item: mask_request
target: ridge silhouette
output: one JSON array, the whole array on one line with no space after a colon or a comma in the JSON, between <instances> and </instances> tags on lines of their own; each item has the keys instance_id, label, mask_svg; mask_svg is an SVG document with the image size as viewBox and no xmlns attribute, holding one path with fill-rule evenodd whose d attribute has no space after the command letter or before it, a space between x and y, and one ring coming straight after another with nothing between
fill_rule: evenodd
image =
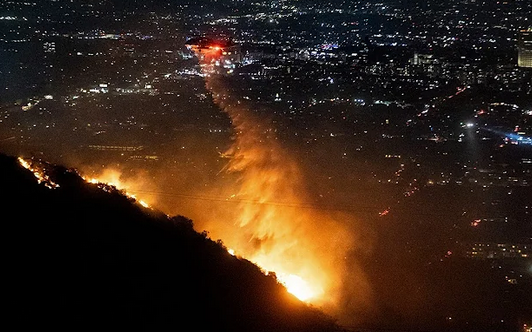
<instances>
[{"instance_id":1,"label":"ridge silhouette","mask_svg":"<svg viewBox=\"0 0 532 332\"><path fill-rule=\"evenodd\" d=\"M207 233L194 232L191 220L181 216L169 217L157 211L144 208L112 187L105 191L92 184L87 183L75 172L60 166L46 164L46 173L60 186L52 190L38 183L32 173L20 166L15 158L0 154L0 185L2 218L6 242L4 273L7 277L5 302L10 306L5 316L21 330L51 327L57 331L119 330L124 331L207 330L220 331L335 331L339 329L332 318L296 299L271 275L265 276L257 266L242 258L231 256L221 241L210 240Z\"/></svg>"}]
</instances>

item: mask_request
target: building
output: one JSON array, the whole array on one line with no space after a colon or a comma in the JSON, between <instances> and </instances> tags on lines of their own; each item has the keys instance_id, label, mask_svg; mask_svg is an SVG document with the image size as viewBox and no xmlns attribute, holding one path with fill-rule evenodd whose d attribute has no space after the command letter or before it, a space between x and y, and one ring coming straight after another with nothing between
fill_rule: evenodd
<instances>
[{"instance_id":1,"label":"building","mask_svg":"<svg viewBox=\"0 0 532 332\"><path fill-rule=\"evenodd\" d=\"M519 31L518 40L518 66L526 68L532 68L532 28L527 29Z\"/></svg>"},{"instance_id":2,"label":"building","mask_svg":"<svg viewBox=\"0 0 532 332\"><path fill-rule=\"evenodd\" d=\"M499 243L479 242L468 246L464 255L469 258L484 259L518 259L523 258L527 259L532 257L532 248L530 244L504 243Z\"/></svg>"}]
</instances>

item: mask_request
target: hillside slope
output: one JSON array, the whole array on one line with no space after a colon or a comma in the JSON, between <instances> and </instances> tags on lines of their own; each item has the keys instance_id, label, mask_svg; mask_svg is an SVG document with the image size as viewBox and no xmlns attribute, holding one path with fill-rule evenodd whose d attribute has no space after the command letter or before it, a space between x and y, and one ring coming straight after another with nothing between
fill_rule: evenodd
<instances>
[{"instance_id":1,"label":"hillside slope","mask_svg":"<svg viewBox=\"0 0 532 332\"><path fill-rule=\"evenodd\" d=\"M21 330L50 327L56 330L80 331L85 330L156 331L166 330L267 331L332 331L336 329L332 320L317 310L302 303L288 293L274 278L263 275L257 267L244 259L231 256L223 246L194 231L190 220L183 217L170 218L161 213L146 209L110 187L105 190L86 182L74 172L58 166L46 165L47 172L60 187L52 190L38 183L32 172L21 167L16 158L0 155L0 173L1 217L6 246L4 251L5 301L10 306L6 316Z\"/></svg>"}]
</instances>

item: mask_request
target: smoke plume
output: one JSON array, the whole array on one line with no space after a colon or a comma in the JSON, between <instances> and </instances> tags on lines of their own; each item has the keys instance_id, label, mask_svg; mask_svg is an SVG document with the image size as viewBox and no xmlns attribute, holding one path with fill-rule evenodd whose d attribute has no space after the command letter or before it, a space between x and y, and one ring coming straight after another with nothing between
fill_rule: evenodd
<instances>
[{"instance_id":1,"label":"smoke plume","mask_svg":"<svg viewBox=\"0 0 532 332\"><path fill-rule=\"evenodd\" d=\"M293 294L333 314L346 309L363 309L371 306L371 292L367 279L358 264L353 262L353 252L357 252L357 238L354 233L354 222L345 214L323 210L314 207L305 187L305 181L299 168L297 159L281 146L271 122L262 115L256 114L248 101L231 94L224 81L224 76L214 74L206 76L206 87L211 93L215 102L231 119L234 131L233 143L225 155L229 160L224 171L237 176L237 183L231 186L232 193L228 199L233 200L234 208L228 212L227 208L214 211L205 211L204 226L214 238L219 238L238 254L256 263L266 271L273 271L290 291L290 287L296 288Z\"/></svg>"}]
</instances>

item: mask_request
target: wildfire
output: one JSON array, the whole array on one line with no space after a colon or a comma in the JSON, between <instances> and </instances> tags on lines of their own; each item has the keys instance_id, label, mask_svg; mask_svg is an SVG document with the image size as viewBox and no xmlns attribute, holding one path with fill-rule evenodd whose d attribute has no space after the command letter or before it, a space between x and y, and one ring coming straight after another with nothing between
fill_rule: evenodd
<instances>
[{"instance_id":1,"label":"wildfire","mask_svg":"<svg viewBox=\"0 0 532 332\"><path fill-rule=\"evenodd\" d=\"M198 205L195 213L201 227L230 246L229 253L233 255L236 251L263 269L266 273L273 272L279 282L285 286L289 292L301 300L317 305L330 312L340 308L341 290L349 272L349 280L356 280L356 285L348 291L357 292L347 305L359 308L368 306L370 299L369 284L362 270L353 266L356 262L351 258L349 271L346 265L347 253L356 249L354 235L352 229L354 221L341 214L301 208L310 202L298 160L282 147L271 122L253 111L253 105L245 98L240 98L232 93L223 75L219 75L215 69L219 61L219 53L194 50L199 60L206 86L218 107L230 117L234 129L233 144L223 155L229 160L224 171L238 176L238 182L220 186L215 190L227 193L227 198L232 194L240 200L230 200L236 206L230 210L223 204L208 210ZM281 204L268 204L268 202L281 202Z\"/></svg>"},{"instance_id":2,"label":"wildfire","mask_svg":"<svg viewBox=\"0 0 532 332\"><path fill-rule=\"evenodd\" d=\"M28 170L32 172L36 179L39 184L43 183L45 187L49 188L50 189L54 189L59 188L59 184L58 184L51 180L49 176L46 174L44 169L40 169L35 165L34 164L27 161L21 157L18 157L18 161L21 166Z\"/></svg>"},{"instance_id":3,"label":"wildfire","mask_svg":"<svg viewBox=\"0 0 532 332\"><path fill-rule=\"evenodd\" d=\"M299 276L294 274L281 273L273 271L267 271L263 272L268 275L274 274L277 281L284 285L287 291L302 301L308 302L315 298L324 291L320 289L319 291L311 286L309 283ZM230 248L226 249L231 256L236 256L235 250ZM258 265L264 269L264 267L259 264Z\"/></svg>"},{"instance_id":4,"label":"wildfire","mask_svg":"<svg viewBox=\"0 0 532 332\"><path fill-rule=\"evenodd\" d=\"M348 254L357 249L354 243L353 220L345 221L343 214L301 208L311 203L297 158L283 149L272 128L272 124L257 115L245 98L239 99L232 95L224 85L223 78L212 69L216 66L216 52L204 51L200 63L206 82L206 87L210 91L215 102L231 119L235 135L232 145L223 155L229 157L225 171L238 177L237 183L229 183L227 188L220 184L220 190L240 199L224 200L225 205L229 200L235 207L228 209L227 205L205 209L204 205L197 209L198 224L215 237L221 239L229 246L228 253L234 256L237 252L259 266L266 274L275 273L276 279L286 287L287 291L301 300L333 310L338 306L342 287L348 272L350 280L356 280L356 284L349 289L357 293L349 302L349 306L365 307L370 299L368 282L363 272L353 264L354 259L349 255L349 269L347 265ZM146 180L123 177L118 171L106 170L100 175L83 177L85 181L107 191L120 190L145 208L154 203L138 199L135 194L146 190ZM19 162L25 167L33 171L38 179L52 187L56 184L20 157ZM268 204L268 202L282 202L279 204Z\"/></svg>"},{"instance_id":5,"label":"wildfire","mask_svg":"<svg viewBox=\"0 0 532 332\"><path fill-rule=\"evenodd\" d=\"M103 179L81 177L88 183L95 184L104 190L109 191L109 187L119 190L128 197L136 201L137 203L146 208L150 208L150 205L146 201L139 199L133 194L128 191L129 186L119 180L119 172L111 171L106 173L107 178L101 178ZM39 184L41 184L50 189L55 189L60 187L60 185L51 179L49 175L46 172L46 168L38 163L28 161L21 157L18 157L18 161L21 166L33 173Z\"/></svg>"},{"instance_id":6,"label":"wildfire","mask_svg":"<svg viewBox=\"0 0 532 332\"><path fill-rule=\"evenodd\" d=\"M272 197L275 192L283 191L293 200L296 196L292 186L280 185L288 178L293 178L293 174L282 174L278 168L279 165L274 165L274 169L267 170L268 174L253 175L253 181L249 180L243 182L242 190L250 191L247 196L255 197L252 204L242 204L239 208L239 216L240 240L234 242L235 246L246 257L264 270L265 274L274 273L278 281L286 287L287 291L302 301L317 303L323 299L326 289L338 281L328 275L334 270L335 260L325 263L322 258L318 258L320 242L314 241L322 235L326 235L330 232L325 231L321 235L317 229L309 229L318 226L310 221L311 216L295 209L291 206L256 204ZM97 177L81 176L86 182L97 186L102 190L110 192L118 190L145 208L149 208L150 204L131 193L140 184L133 181L124 181L119 171L107 170ZM19 164L32 172L39 183L43 183L47 188L54 189L60 187L48 175L44 166L18 157ZM249 242L262 242L263 245L249 246ZM227 252L235 257L235 249L229 248ZM232 164L235 169L248 166ZM251 239L244 240L244 235L248 236L251 231ZM324 226L328 224L327 218L323 218ZM222 234L226 239L228 234Z\"/></svg>"},{"instance_id":7,"label":"wildfire","mask_svg":"<svg viewBox=\"0 0 532 332\"><path fill-rule=\"evenodd\" d=\"M99 177L96 178L81 177L88 183L99 185L104 191L106 186L110 186L120 190L123 194L132 199L145 208L151 208L150 204L145 201L145 200L137 198L137 195L132 193L136 186L134 181L124 181L121 179L121 175L118 171L110 169L102 173Z\"/></svg>"},{"instance_id":8,"label":"wildfire","mask_svg":"<svg viewBox=\"0 0 532 332\"><path fill-rule=\"evenodd\" d=\"M252 111L252 106L246 99L233 96L225 86L223 75L205 75L207 89L211 92L215 102L232 120L234 134L232 146L222 156L229 156L225 171L238 177L237 182L230 185L227 191L240 199L234 200L235 208L228 211L226 204L214 212L199 210L201 226L267 272L272 270L279 282L285 286L289 292L301 300L333 310L341 296L340 290L347 273L345 257L347 252L354 249L354 234L338 219L346 216L323 211L300 208L310 203L298 160L282 147L272 128L272 124ZM349 271L350 277L358 281L356 299L349 305L362 306L369 301L368 283L362 272L356 269ZM282 202L279 204L267 204L270 202ZM234 223L224 223L225 219Z\"/></svg>"},{"instance_id":9,"label":"wildfire","mask_svg":"<svg viewBox=\"0 0 532 332\"><path fill-rule=\"evenodd\" d=\"M302 301L306 301L311 299L317 295L310 285L307 282L297 275L290 274L286 276L278 276L278 278L282 284L284 284L288 291Z\"/></svg>"}]
</instances>

